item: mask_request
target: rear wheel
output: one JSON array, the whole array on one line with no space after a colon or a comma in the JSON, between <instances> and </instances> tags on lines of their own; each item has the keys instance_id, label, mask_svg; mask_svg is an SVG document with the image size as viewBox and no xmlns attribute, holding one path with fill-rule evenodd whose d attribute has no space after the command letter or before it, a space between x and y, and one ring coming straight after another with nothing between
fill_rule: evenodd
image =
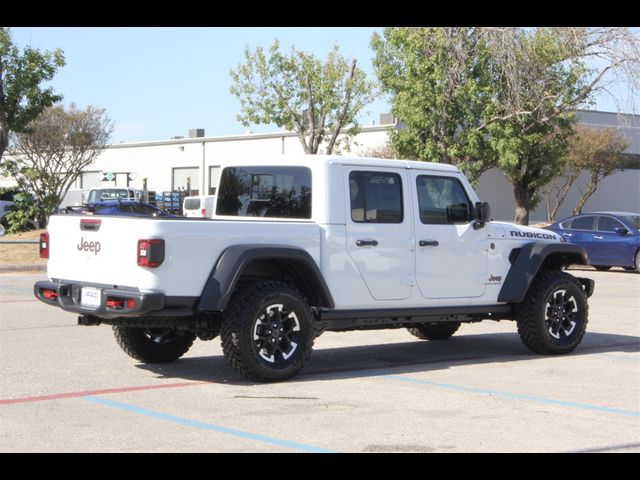
<instances>
[{"instance_id":1,"label":"rear wheel","mask_svg":"<svg viewBox=\"0 0 640 480\"><path fill-rule=\"evenodd\" d=\"M195 333L179 331L172 328L141 328L117 326L113 326L114 335L118 344L122 349L126 353L131 357L146 363L154 363L171 362L176 360L185 354L191 347L196 337Z\"/></svg>"},{"instance_id":2,"label":"rear wheel","mask_svg":"<svg viewBox=\"0 0 640 480\"><path fill-rule=\"evenodd\" d=\"M431 324L412 327L407 329L411 334L420 339L427 340L443 340L452 336L459 328L461 324L460 322L450 322L452 323Z\"/></svg>"},{"instance_id":3,"label":"rear wheel","mask_svg":"<svg viewBox=\"0 0 640 480\"><path fill-rule=\"evenodd\" d=\"M285 380L295 375L303 368L311 353L314 339L311 310L303 294L293 287L283 282L266 281L252 284L236 292L230 301L223 318L221 336L224 355L233 368L242 376L250 380L271 382Z\"/></svg>"},{"instance_id":4,"label":"rear wheel","mask_svg":"<svg viewBox=\"0 0 640 480\"><path fill-rule=\"evenodd\" d=\"M535 353L551 355L564 354L573 351L581 341L585 333L588 320L588 306L585 292L576 278L566 272L556 271L543 271L538 274L529 289L522 303L516 306L516 317L519 334L524 345Z\"/></svg>"}]
</instances>

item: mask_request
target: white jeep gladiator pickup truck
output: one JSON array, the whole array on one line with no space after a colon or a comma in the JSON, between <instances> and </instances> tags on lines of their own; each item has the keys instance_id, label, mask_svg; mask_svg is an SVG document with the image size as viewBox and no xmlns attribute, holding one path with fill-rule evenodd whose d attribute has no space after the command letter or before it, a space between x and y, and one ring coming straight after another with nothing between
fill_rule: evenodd
<instances>
[{"instance_id":1,"label":"white jeep gladiator pickup truck","mask_svg":"<svg viewBox=\"0 0 640 480\"><path fill-rule=\"evenodd\" d=\"M582 340L588 320L587 298L593 292L593 282L562 271L567 265L588 263L583 248L565 242L553 232L491 221L488 204L481 202L464 176L454 166L411 161L302 155L289 157L227 160L222 166L214 219L52 215L40 242L41 256L48 258L48 280L35 283L33 292L42 302L79 314L79 325L112 324L117 342L128 355L143 362L169 362L184 355L196 339L211 340L220 334L225 358L240 375L255 381L281 381L299 372L309 358L315 338L323 332L404 327L420 339L439 340L452 336L463 322L515 319L523 344L539 354L562 354L572 351Z\"/></svg>"}]
</instances>

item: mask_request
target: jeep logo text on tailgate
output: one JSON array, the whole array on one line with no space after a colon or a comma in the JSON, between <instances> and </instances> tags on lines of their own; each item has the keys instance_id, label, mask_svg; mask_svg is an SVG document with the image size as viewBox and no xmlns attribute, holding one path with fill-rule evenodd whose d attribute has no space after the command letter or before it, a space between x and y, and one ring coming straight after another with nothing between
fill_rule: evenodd
<instances>
[{"instance_id":1,"label":"jeep logo text on tailgate","mask_svg":"<svg viewBox=\"0 0 640 480\"><path fill-rule=\"evenodd\" d=\"M92 252L96 255L100 252L101 248L101 243L92 241L85 241L82 236L77 248L79 251Z\"/></svg>"}]
</instances>

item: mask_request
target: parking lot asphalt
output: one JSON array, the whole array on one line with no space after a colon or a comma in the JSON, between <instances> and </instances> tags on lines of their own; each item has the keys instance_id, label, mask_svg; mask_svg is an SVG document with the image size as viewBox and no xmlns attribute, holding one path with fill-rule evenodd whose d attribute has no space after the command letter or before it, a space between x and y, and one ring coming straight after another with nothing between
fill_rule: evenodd
<instances>
[{"instance_id":1,"label":"parking lot asphalt","mask_svg":"<svg viewBox=\"0 0 640 480\"><path fill-rule=\"evenodd\" d=\"M0 452L191 452L640 452L640 274L615 270L602 273L587 269L572 272L596 280L596 290L590 301L590 320L584 341L572 354L552 358L530 354L520 342L514 321L464 324L455 336L446 341L430 342L416 339L403 329L325 334L318 338L310 361L299 376L278 384L253 384L240 379L224 361L218 338L210 342L197 341L185 357L171 364L144 365L126 356L115 343L110 327L76 327L76 316L36 301L31 291L34 281L45 278L43 274L0 274Z\"/></svg>"}]
</instances>

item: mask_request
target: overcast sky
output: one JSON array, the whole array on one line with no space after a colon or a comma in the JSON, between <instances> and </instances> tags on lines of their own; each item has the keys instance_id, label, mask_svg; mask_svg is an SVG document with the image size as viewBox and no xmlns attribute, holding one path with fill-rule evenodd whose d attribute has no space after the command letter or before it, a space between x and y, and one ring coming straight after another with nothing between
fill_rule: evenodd
<instances>
[{"instance_id":1,"label":"overcast sky","mask_svg":"<svg viewBox=\"0 0 640 480\"><path fill-rule=\"evenodd\" d=\"M292 46L324 58L336 41L344 57L356 57L359 66L374 79L371 62L372 52L368 44L374 31L382 32L383 28L359 27L312 27L296 28L254 27L204 28L137 28L20 27L12 29L12 37L19 46L29 45L48 51L58 47L64 51L67 65L60 70L51 83L67 104L73 102L80 107L92 105L104 108L115 124L112 143L166 139L175 135L186 135L189 128L204 128L207 136L240 134L248 130L236 120L240 105L229 90L231 82L228 72L242 61L245 47L270 46L277 37L280 41L282 50L286 51ZM378 123L379 114L390 110L388 99L383 97L367 107L360 120L363 124ZM602 110L612 110L615 106L607 99L601 99L596 107ZM275 126L251 126L253 132L268 132L277 130Z\"/></svg>"}]
</instances>

